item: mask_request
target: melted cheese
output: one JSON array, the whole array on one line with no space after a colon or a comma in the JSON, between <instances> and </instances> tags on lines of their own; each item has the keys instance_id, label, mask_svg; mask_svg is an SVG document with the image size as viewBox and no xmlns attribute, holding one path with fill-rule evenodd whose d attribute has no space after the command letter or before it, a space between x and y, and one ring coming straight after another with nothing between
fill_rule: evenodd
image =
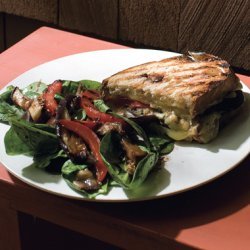
<instances>
[{"instance_id":1,"label":"melted cheese","mask_svg":"<svg viewBox=\"0 0 250 250\"><path fill-rule=\"evenodd\" d=\"M198 119L194 119L182 118L178 117L173 111L169 112L165 112L161 114L154 112L154 114L168 126L167 132L168 136L172 138L177 141L182 140L192 141L194 139L202 143L206 143L216 137L218 133L219 129L219 121L221 116L218 112L214 112L210 114L202 116Z\"/></svg>"},{"instance_id":2,"label":"melted cheese","mask_svg":"<svg viewBox=\"0 0 250 250\"><path fill-rule=\"evenodd\" d=\"M219 121L221 116L218 112L214 112L206 115L203 115L197 118L193 119L189 116L185 117L181 117L176 114L175 111L167 111L163 112L157 111L151 108L139 108L134 111L135 116L144 116L153 115L163 122L167 127L166 131L168 136L173 139L177 141L183 140L190 141L195 140L201 143L206 143L208 142L217 136L219 128ZM126 114L126 110L123 106L118 109L114 108L113 110L118 114L127 116Z\"/></svg>"}]
</instances>

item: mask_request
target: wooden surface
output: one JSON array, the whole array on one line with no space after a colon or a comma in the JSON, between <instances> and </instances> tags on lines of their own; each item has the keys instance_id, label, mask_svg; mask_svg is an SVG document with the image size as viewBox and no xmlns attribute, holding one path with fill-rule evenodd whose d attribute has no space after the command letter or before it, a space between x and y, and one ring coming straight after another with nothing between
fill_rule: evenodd
<instances>
[{"instance_id":1,"label":"wooden surface","mask_svg":"<svg viewBox=\"0 0 250 250\"><path fill-rule=\"evenodd\" d=\"M227 60L234 66L250 70L250 62L249 58L250 54L250 31L249 27L250 19L250 1L246 0L214 1L209 0L163 1L146 0L142 1L138 0L121 0L119 8L120 12L119 17L119 37L121 40L158 48L168 49L184 53L189 50L194 51L205 51L209 53L213 53Z\"/></svg>"},{"instance_id":2,"label":"wooden surface","mask_svg":"<svg viewBox=\"0 0 250 250\"><path fill-rule=\"evenodd\" d=\"M93 34L114 39L117 39L118 17L118 0L110 0L106 1L100 0L84 0L86 1L78 0L59 0L59 26L73 30L80 31L86 33Z\"/></svg>"},{"instance_id":3,"label":"wooden surface","mask_svg":"<svg viewBox=\"0 0 250 250\"><path fill-rule=\"evenodd\" d=\"M44 25L44 22L36 20L32 20L32 23L29 19L17 16L11 15L6 15L5 18L5 42L7 47L9 47L13 45L18 41L19 41L24 37L28 35L34 31L35 30ZM8 32L10 31L15 31L13 32Z\"/></svg>"},{"instance_id":4,"label":"wooden surface","mask_svg":"<svg viewBox=\"0 0 250 250\"><path fill-rule=\"evenodd\" d=\"M164 249L190 249L194 248L219 250L223 249L232 250L238 249L249 250L250 240L249 222L250 218L250 173L249 169L250 157L249 155L238 167L213 182L191 191L164 199L146 202L130 203L96 203L72 200L51 195L28 186L24 184L8 173L4 168L0 165L0 198L10 200L12 209L36 216L56 224L120 247L132 249ZM2 87L8 82L27 70L43 62L63 56L75 53L100 49L121 48L118 45L48 28L41 28L0 55L0 86ZM250 78L239 75L242 80L250 87ZM23 61L15 60L21 57Z\"/></svg>"},{"instance_id":5,"label":"wooden surface","mask_svg":"<svg viewBox=\"0 0 250 250\"><path fill-rule=\"evenodd\" d=\"M19 235L19 230L18 219L16 210L12 209L11 207L11 203L8 199L4 199L0 197L0 210L1 214L0 219L0 248L4 250L21 250Z\"/></svg>"},{"instance_id":6,"label":"wooden surface","mask_svg":"<svg viewBox=\"0 0 250 250\"><path fill-rule=\"evenodd\" d=\"M57 7L57 0L16 0L18 1L12 0L1 0L0 3L0 11L10 14L13 14L43 21L50 23L56 23L57 21L58 10Z\"/></svg>"},{"instance_id":7,"label":"wooden surface","mask_svg":"<svg viewBox=\"0 0 250 250\"><path fill-rule=\"evenodd\" d=\"M0 3L0 11L25 17L30 19L22 22L36 22L32 19L43 21L61 28L93 36L97 36L110 40L128 44L137 47L139 46L183 52L190 50L197 51L205 51L209 53L213 53L229 61L229 63L235 67L245 70L250 74L250 30L249 26L250 20L250 0L231 0L227 1L207 0L170 0L166 1L160 0L105 0L2 0ZM21 22L17 25L18 29L9 29L5 32L14 38L16 31L20 33L25 26ZM21 35L26 36L25 31Z\"/></svg>"},{"instance_id":8,"label":"wooden surface","mask_svg":"<svg viewBox=\"0 0 250 250\"><path fill-rule=\"evenodd\" d=\"M225 59L235 66L243 68L250 69L250 20L250 0L213 1L209 0L188 0L186 1L182 1L180 20L178 44L178 51L183 52L190 50L206 51L219 56Z\"/></svg>"},{"instance_id":9,"label":"wooden surface","mask_svg":"<svg viewBox=\"0 0 250 250\"><path fill-rule=\"evenodd\" d=\"M0 84L0 88L2 87L22 73L26 71L31 68L50 60L76 53L79 53L87 51L100 50L104 48L107 49L126 48L120 45L91 38L78 35L73 35L70 33L47 28L42 28L35 32L28 37L24 39L13 47L11 47L11 51L17 51L13 53L9 53L8 50L3 52L0 57L0 67L1 71ZM19 57L18 61L16 53L20 51L24 51ZM58 49L62 47L64 49Z\"/></svg>"},{"instance_id":10,"label":"wooden surface","mask_svg":"<svg viewBox=\"0 0 250 250\"><path fill-rule=\"evenodd\" d=\"M180 2L175 0L165 1L146 0L142 1L138 0L120 0L119 5L119 38L124 41L128 41L137 44L139 44L162 48L167 50L178 51L178 30L180 19L179 20L180 12Z\"/></svg>"},{"instance_id":11,"label":"wooden surface","mask_svg":"<svg viewBox=\"0 0 250 250\"><path fill-rule=\"evenodd\" d=\"M88 237L87 236L57 225L37 217L22 213L18 213L19 217L20 230L21 246L23 250L81 250L85 249L102 250L121 250L121 249L112 245L108 244L96 239ZM40 239L42 234L42 240Z\"/></svg>"},{"instance_id":12,"label":"wooden surface","mask_svg":"<svg viewBox=\"0 0 250 250\"><path fill-rule=\"evenodd\" d=\"M4 39L5 41L4 36L4 19L3 15L5 14L1 13L0 14L0 54L2 50L3 51L5 47L5 46L4 42L5 43Z\"/></svg>"},{"instance_id":13,"label":"wooden surface","mask_svg":"<svg viewBox=\"0 0 250 250\"><path fill-rule=\"evenodd\" d=\"M110 211L107 214L107 204L97 204L93 206L89 203L76 202L47 194L38 190L32 190L25 185L21 184L21 188L17 188L6 183L0 181L1 196L8 197L12 202L11 204L14 209L49 221L61 226L103 241L116 246L133 250L142 249L148 250L155 249L164 249L167 247L174 250L180 249L192 249L192 248L176 242L165 235L147 229L128 221L112 215L112 211L116 206L109 206ZM125 210L121 208L120 212ZM16 182L15 178L11 179Z\"/></svg>"}]
</instances>

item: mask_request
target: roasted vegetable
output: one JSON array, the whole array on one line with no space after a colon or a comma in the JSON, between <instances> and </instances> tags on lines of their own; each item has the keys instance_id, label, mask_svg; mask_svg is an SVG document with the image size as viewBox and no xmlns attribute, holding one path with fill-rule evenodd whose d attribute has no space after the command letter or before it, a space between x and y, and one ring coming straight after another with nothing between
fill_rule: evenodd
<instances>
[{"instance_id":1,"label":"roasted vegetable","mask_svg":"<svg viewBox=\"0 0 250 250\"><path fill-rule=\"evenodd\" d=\"M41 120L43 114L44 104L44 100L40 97L36 98L32 101L32 102L28 110L29 113L31 117L34 122L39 122L37 121Z\"/></svg>"},{"instance_id":2,"label":"roasted vegetable","mask_svg":"<svg viewBox=\"0 0 250 250\"><path fill-rule=\"evenodd\" d=\"M79 98L75 96L71 95L70 95L66 97L67 98L61 100L57 109L56 118L57 121L56 126L56 130L59 141L61 146L64 151L74 163L93 163L93 158L88 151L87 147L83 140L77 135L61 125L60 120L71 120L71 117L75 111L75 109L78 109L79 103Z\"/></svg>"},{"instance_id":3,"label":"roasted vegetable","mask_svg":"<svg viewBox=\"0 0 250 250\"><path fill-rule=\"evenodd\" d=\"M98 181L102 182L106 176L107 172L107 168L103 161L99 151L100 149L100 141L96 134L90 129L86 126L77 122L68 120L60 120L59 123L65 128L73 132L82 138L84 142L86 142L91 150L92 153L95 158L96 162L95 163L96 173Z\"/></svg>"},{"instance_id":4,"label":"roasted vegetable","mask_svg":"<svg viewBox=\"0 0 250 250\"><path fill-rule=\"evenodd\" d=\"M32 99L29 98L24 95L21 90L17 87L16 86L14 90L13 90L11 98L12 98L13 103L20 107L24 110L28 110L28 109L30 106L32 102Z\"/></svg>"},{"instance_id":5,"label":"roasted vegetable","mask_svg":"<svg viewBox=\"0 0 250 250\"><path fill-rule=\"evenodd\" d=\"M162 153L169 153L174 146L170 140L151 134L147 129L148 125L157 121L149 116L136 116L144 109L148 109L148 107L138 102L125 101L133 114L131 119L118 115L103 101L99 93L100 85L97 81L83 80L78 82L74 81L57 80L48 86L41 82L35 82L23 89L11 86L0 97L0 121L11 124L11 127L5 137L6 152L11 155L22 154L33 156L33 163L28 167L38 167L54 173L60 173L69 186L90 198L94 198L97 194L105 194L111 189L112 185L118 185L126 189L135 189L143 183L154 168Z\"/></svg>"},{"instance_id":6,"label":"roasted vegetable","mask_svg":"<svg viewBox=\"0 0 250 250\"><path fill-rule=\"evenodd\" d=\"M55 97L55 95L62 92L62 81L58 80L57 80L48 86L48 87L46 91L43 96L43 97L45 101L45 107L46 109L52 116L55 115L56 110L58 105L54 97Z\"/></svg>"}]
</instances>

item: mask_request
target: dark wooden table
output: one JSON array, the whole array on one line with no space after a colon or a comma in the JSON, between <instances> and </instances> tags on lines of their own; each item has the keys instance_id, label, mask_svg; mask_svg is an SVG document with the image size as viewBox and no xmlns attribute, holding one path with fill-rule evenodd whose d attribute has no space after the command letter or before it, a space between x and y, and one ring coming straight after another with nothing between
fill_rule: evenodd
<instances>
[{"instance_id":1,"label":"dark wooden table","mask_svg":"<svg viewBox=\"0 0 250 250\"><path fill-rule=\"evenodd\" d=\"M52 195L29 186L15 178L0 164L0 249L7 250L20 250L20 237L17 212L22 212L45 220L80 233L122 248L133 249L191 249L195 248L210 249L249 249L250 243L250 232L249 228L250 216L250 208L249 204L250 198L250 157L248 156L238 167L220 178L197 189L167 198L147 202L129 203L98 203L72 200ZM75 53L103 49L122 48L122 46L45 27L36 31L0 55L0 86L2 87L19 75L29 69L44 62L57 58ZM242 80L250 87L250 77L239 75Z\"/></svg>"}]
</instances>

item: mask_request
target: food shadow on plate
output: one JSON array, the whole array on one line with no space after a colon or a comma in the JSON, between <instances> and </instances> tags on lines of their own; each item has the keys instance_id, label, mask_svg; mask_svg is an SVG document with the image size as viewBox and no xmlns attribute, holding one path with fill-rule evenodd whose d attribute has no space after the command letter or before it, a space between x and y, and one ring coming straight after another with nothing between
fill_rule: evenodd
<instances>
[{"instance_id":1,"label":"food shadow on plate","mask_svg":"<svg viewBox=\"0 0 250 250\"><path fill-rule=\"evenodd\" d=\"M62 178L60 174L52 174L48 172L43 169L35 168L37 167L28 166L22 169L22 176L37 183L42 183L40 184L49 183L56 183L60 182L61 178Z\"/></svg>"},{"instance_id":2,"label":"food shadow on plate","mask_svg":"<svg viewBox=\"0 0 250 250\"><path fill-rule=\"evenodd\" d=\"M129 199L145 198L146 199L152 197L154 197L163 190L170 184L171 175L169 171L163 167L159 168L154 171L152 171L144 183L139 187L134 190L128 190L124 189L124 193L126 194Z\"/></svg>"},{"instance_id":3,"label":"food shadow on plate","mask_svg":"<svg viewBox=\"0 0 250 250\"><path fill-rule=\"evenodd\" d=\"M227 125L220 130L218 136L214 140L209 143L205 144L201 144L194 142L191 143L187 142L177 142L176 144L182 147L186 147L201 148L216 153L220 151L220 149L236 150L249 138L250 134L250 94L245 92L244 91L245 100L245 104L236 116L231 119Z\"/></svg>"}]
</instances>

